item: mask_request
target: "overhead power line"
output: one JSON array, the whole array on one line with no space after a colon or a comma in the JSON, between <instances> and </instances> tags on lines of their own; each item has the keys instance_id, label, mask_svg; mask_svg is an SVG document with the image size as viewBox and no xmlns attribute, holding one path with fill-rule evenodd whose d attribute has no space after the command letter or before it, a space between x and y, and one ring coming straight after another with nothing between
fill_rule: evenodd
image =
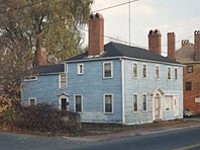
<instances>
[{"instance_id":1,"label":"overhead power line","mask_svg":"<svg viewBox=\"0 0 200 150\"><path fill-rule=\"evenodd\" d=\"M96 12L102 11L114 8L125 5L136 2L137 2L142 0L131 0L133 1L129 0L130 1L126 2L114 5L103 8L95 10L96 11L92 11L93 13Z\"/></svg>"}]
</instances>

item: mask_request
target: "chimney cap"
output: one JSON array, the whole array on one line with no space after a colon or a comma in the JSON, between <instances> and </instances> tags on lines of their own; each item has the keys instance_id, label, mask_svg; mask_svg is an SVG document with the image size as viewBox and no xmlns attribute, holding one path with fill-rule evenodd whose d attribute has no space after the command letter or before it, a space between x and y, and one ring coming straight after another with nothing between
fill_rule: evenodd
<instances>
[{"instance_id":1,"label":"chimney cap","mask_svg":"<svg viewBox=\"0 0 200 150\"><path fill-rule=\"evenodd\" d=\"M149 32L149 35L161 35L161 33L158 29L152 30L152 28Z\"/></svg>"},{"instance_id":2,"label":"chimney cap","mask_svg":"<svg viewBox=\"0 0 200 150\"><path fill-rule=\"evenodd\" d=\"M103 15L99 13L95 13L97 14L92 14L90 15L90 19L93 19L98 18L103 19Z\"/></svg>"},{"instance_id":3,"label":"chimney cap","mask_svg":"<svg viewBox=\"0 0 200 150\"><path fill-rule=\"evenodd\" d=\"M200 34L200 30L195 30L194 34L196 34L194 35Z\"/></svg>"}]
</instances>

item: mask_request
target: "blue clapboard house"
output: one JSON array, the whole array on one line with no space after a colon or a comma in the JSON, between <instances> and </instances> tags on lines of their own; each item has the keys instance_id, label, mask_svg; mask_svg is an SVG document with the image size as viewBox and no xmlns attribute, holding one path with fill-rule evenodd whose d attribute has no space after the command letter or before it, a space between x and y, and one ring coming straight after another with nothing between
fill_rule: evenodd
<instances>
[{"instance_id":1,"label":"blue clapboard house","mask_svg":"<svg viewBox=\"0 0 200 150\"><path fill-rule=\"evenodd\" d=\"M160 32L157 30L149 32L149 44L150 50L140 48L112 42L104 45L103 35L104 21L102 15L98 13L90 16L89 23L89 50L82 54L76 56L67 60L63 64L38 66L33 68L37 73L23 81L23 89L22 93L23 103L26 105L36 105L43 102L51 104L60 109L64 109L80 113L81 117L81 122L103 123L132 124L140 124L154 121L155 120L169 120L181 118L183 117L183 78L182 65L171 59L164 57L159 54L160 50Z\"/></svg>"}]
</instances>

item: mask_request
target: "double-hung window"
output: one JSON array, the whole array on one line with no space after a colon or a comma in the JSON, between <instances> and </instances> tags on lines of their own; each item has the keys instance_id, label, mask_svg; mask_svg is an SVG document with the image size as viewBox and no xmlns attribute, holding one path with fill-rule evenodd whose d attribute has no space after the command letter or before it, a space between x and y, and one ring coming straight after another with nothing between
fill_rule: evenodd
<instances>
[{"instance_id":1,"label":"double-hung window","mask_svg":"<svg viewBox=\"0 0 200 150\"><path fill-rule=\"evenodd\" d=\"M84 74L84 64L77 64L77 74L82 75L80 74Z\"/></svg>"},{"instance_id":2,"label":"double-hung window","mask_svg":"<svg viewBox=\"0 0 200 150\"><path fill-rule=\"evenodd\" d=\"M133 112L137 112L138 110L138 98L137 94L133 94Z\"/></svg>"},{"instance_id":3,"label":"double-hung window","mask_svg":"<svg viewBox=\"0 0 200 150\"><path fill-rule=\"evenodd\" d=\"M143 111L147 111L147 95L145 94L143 94Z\"/></svg>"},{"instance_id":4,"label":"double-hung window","mask_svg":"<svg viewBox=\"0 0 200 150\"><path fill-rule=\"evenodd\" d=\"M104 106L105 104L104 108L104 112L107 113L112 113L113 111L113 95L111 94L105 94L104 97Z\"/></svg>"},{"instance_id":5,"label":"double-hung window","mask_svg":"<svg viewBox=\"0 0 200 150\"><path fill-rule=\"evenodd\" d=\"M82 112L82 106L83 104L82 99L82 95L75 95L75 112Z\"/></svg>"},{"instance_id":6,"label":"double-hung window","mask_svg":"<svg viewBox=\"0 0 200 150\"><path fill-rule=\"evenodd\" d=\"M167 70L167 79L171 79L171 68L168 67Z\"/></svg>"},{"instance_id":7,"label":"double-hung window","mask_svg":"<svg viewBox=\"0 0 200 150\"><path fill-rule=\"evenodd\" d=\"M178 69L176 67L174 70L174 77L176 81L178 78Z\"/></svg>"},{"instance_id":8,"label":"double-hung window","mask_svg":"<svg viewBox=\"0 0 200 150\"><path fill-rule=\"evenodd\" d=\"M142 66L142 76L143 78L147 78L147 67L144 63Z\"/></svg>"},{"instance_id":9,"label":"double-hung window","mask_svg":"<svg viewBox=\"0 0 200 150\"><path fill-rule=\"evenodd\" d=\"M66 87L67 77L65 73L61 73L63 74L60 74L59 81L59 86L61 89L65 89L67 86Z\"/></svg>"},{"instance_id":10,"label":"double-hung window","mask_svg":"<svg viewBox=\"0 0 200 150\"><path fill-rule=\"evenodd\" d=\"M160 78L160 73L159 66L156 66L155 69L155 78L158 79Z\"/></svg>"},{"instance_id":11,"label":"double-hung window","mask_svg":"<svg viewBox=\"0 0 200 150\"><path fill-rule=\"evenodd\" d=\"M133 68L132 72L133 70L132 74L133 72L133 77L136 78L137 78L137 64L135 63L133 63L133 67L132 70Z\"/></svg>"},{"instance_id":12,"label":"double-hung window","mask_svg":"<svg viewBox=\"0 0 200 150\"><path fill-rule=\"evenodd\" d=\"M103 78L112 78L113 70L112 62L104 62L103 65Z\"/></svg>"}]
</instances>

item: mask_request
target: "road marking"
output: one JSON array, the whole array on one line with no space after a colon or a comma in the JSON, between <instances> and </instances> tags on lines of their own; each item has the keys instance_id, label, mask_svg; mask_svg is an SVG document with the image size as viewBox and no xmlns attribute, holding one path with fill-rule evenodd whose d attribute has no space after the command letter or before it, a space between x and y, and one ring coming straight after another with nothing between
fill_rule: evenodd
<instances>
[{"instance_id":1,"label":"road marking","mask_svg":"<svg viewBox=\"0 0 200 150\"><path fill-rule=\"evenodd\" d=\"M200 146L200 142L199 144L191 145L179 148L175 149L171 149L174 150L189 150L193 148L196 148Z\"/></svg>"}]
</instances>

